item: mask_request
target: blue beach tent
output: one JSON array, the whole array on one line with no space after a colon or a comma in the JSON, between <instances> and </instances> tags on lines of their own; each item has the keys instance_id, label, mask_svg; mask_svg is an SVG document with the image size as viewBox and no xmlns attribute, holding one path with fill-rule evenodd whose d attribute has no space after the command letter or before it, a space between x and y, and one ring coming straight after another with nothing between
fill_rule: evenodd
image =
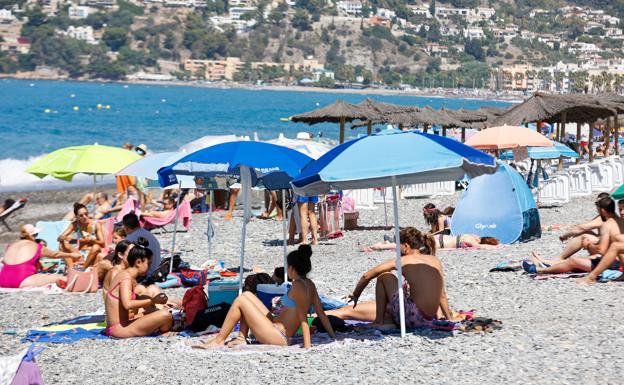
<instances>
[{"instance_id":1,"label":"blue beach tent","mask_svg":"<svg viewBox=\"0 0 624 385\"><path fill-rule=\"evenodd\" d=\"M500 163L499 168L496 173L482 176L472 179L467 189L461 198L452 217L451 229L452 235L471 234L494 237L504 244L509 244L519 241L526 241L541 237L541 227L538 209L531 192L522 176L510 166Z\"/></svg>"}]
</instances>

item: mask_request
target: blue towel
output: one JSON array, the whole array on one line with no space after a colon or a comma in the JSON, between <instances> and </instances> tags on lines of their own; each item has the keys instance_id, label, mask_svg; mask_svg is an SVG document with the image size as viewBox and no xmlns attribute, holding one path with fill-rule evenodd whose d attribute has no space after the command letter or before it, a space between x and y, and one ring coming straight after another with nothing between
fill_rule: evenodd
<instances>
[{"instance_id":1,"label":"blue towel","mask_svg":"<svg viewBox=\"0 0 624 385\"><path fill-rule=\"evenodd\" d=\"M320 298L323 309L324 310L335 310L343 307L347 305L345 302L328 297L324 295L320 294L319 297Z\"/></svg>"},{"instance_id":2,"label":"blue towel","mask_svg":"<svg viewBox=\"0 0 624 385\"><path fill-rule=\"evenodd\" d=\"M51 332L36 330L29 330L26 335L21 341L22 343L27 342L50 343L63 343L70 344L83 339L106 339L110 338L103 333L103 329L87 330L80 328L70 330L57 332Z\"/></svg>"},{"instance_id":3,"label":"blue towel","mask_svg":"<svg viewBox=\"0 0 624 385\"><path fill-rule=\"evenodd\" d=\"M621 277L623 273L617 270L612 270L606 269L608 270L603 271L600 276L599 279L600 282L606 282L617 279Z\"/></svg>"}]
</instances>

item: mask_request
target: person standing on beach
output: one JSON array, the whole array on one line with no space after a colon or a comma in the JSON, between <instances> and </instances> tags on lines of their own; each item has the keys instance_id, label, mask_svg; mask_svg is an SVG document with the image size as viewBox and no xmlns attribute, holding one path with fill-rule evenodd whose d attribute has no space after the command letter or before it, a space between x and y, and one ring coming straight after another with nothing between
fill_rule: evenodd
<instances>
[{"instance_id":1,"label":"person standing on beach","mask_svg":"<svg viewBox=\"0 0 624 385\"><path fill-rule=\"evenodd\" d=\"M122 224L126 235L126 240L130 242L137 242L139 238L144 238L148 243L148 247L151 251L152 257L151 255L149 268L145 276L148 278L161 263L161 250L160 243L152 233L141 227L139 219L137 215L133 213L129 213L124 216L122 220Z\"/></svg>"}]
</instances>

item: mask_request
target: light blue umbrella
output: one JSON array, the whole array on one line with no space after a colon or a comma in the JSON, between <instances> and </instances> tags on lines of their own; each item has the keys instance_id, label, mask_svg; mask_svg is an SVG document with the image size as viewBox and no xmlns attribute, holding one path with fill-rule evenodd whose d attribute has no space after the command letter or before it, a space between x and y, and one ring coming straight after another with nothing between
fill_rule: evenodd
<instances>
[{"instance_id":1,"label":"light blue umbrella","mask_svg":"<svg viewBox=\"0 0 624 385\"><path fill-rule=\"evenodd\" d=\"M304 195L315 195L328 192L332 190L357 189L392 186L394 213L395 240L400 238L398 205L397 185L459 180L467 176L474 177L484 174L491 174L496 171L497 165L494 158L480 151L449 138L414 131L402 132L391 132L379 133L349 141L336 147L304 168L301 173L292 182L295 192ZM396 241L396 263L398 287L402 287L402 278L400 243ZM403 290L398 290L399 298L401 326L401 335L405 336L405 316Z\"/></svg>"},{"instance_id":2,"label":"light blue umbrella","mask_svg":"<svg viewBox=\"0 0 624 385\"><path fill-rule=\"evenodd\" d=\"M528 152L529 158L534 159L558 159L562 157L573 158L578 158L579 154L566 145L557 141L552 141L554 146L548 147L529 147ZM509 150L501 153L501 160L509 160L513 159L513 152Z\"/></svg>"},{"instance_id":3,"label":"light blue umbrella","mask_svg":"<svg viewBox=\"0 0 624 385\"><path fill-rule=\"evenodd\" d=\"M290 148L263 142L249 141L239 141L219 144L202 149L187 155L158 171L161 186L165 186L178 183L177 175L213 176L218 175L240 175L243 195L243 202L245 209L242 230L240 261L240 288L242 292L243 271L246 233L246 226L250 211L250 190L252 183L252 170L255 176L261 176L266 174L279 173L290 179L299 174L305 165L312 161L310 157ZM286 243L284 238L284 267L286 267Z\"/></svg>"},{"instance_id":4,"label":"light blue umbrella","mask_svg":"<svg viewBox=\"0 0 624 385\"><path fill-rule=\"evenodd\" d=\"M140 159L129 165L117 173L116 175L125 175L145 178L158 181L158 170L163 167L169 165L188 154L181 152L164 152L162 153L150 154ZM195 188L194 178L191 176L181 176L178 178L182 188Z\"/></svg>"}]
</instances>

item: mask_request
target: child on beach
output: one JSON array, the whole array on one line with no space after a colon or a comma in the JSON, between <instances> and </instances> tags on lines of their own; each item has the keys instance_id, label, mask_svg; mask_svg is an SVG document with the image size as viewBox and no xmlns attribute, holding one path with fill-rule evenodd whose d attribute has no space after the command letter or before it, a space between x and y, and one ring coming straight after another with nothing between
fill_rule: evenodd
<instances>
[{"instance_id":1,"label":"child on beach","mask_svg":"<svg viewBox=\"0 0 624 385\"><path fill-rule=\"evenodd\" d=\"M302 245L296 250L287 255L288 271L288 276L292 278L292 285L281 299L282 309L279 315L273 316L270 311L257 297L250 292L245 292L235 300L227 315L219 334L213 339L193 346L197 348L204 348L223 345L236 325L240 320L240 331L237 337L227 345L231 346L245 344L248 333L251 330L258 341L264 344L286 346L290 344L290 340L301 326L305 348L311 347L311 336L307 318L313 306L325 329L331 337L335 338L333 329L323 310L319 296L314 282L306 277L312 267L310 260L312 253L310 245Z\"/></svg>"},{"instance_id":2,"label":"child on beach","mask_svg":"<svg viewBox=\"0 0 624 385\"><path fill-rule=\"evenodd\" d=\"M139 239L138 243L133 246L128 253L126 260L128 267L116 275L111 281L105 299L107 327L104 334L117 338L124 338L146 336L156 333L167 333L173 325L173 317L168 309L156 310L155 305L166 304L168 299L166 295L161 294L143 299L138 299L135 293L135 289L137 285L136 279L146 275L149 268L151 257L151 251L147 248L145 239ZM146 313L140 318L130 319L130 310L146 309Z\"/></svg>"}]
</instances>

